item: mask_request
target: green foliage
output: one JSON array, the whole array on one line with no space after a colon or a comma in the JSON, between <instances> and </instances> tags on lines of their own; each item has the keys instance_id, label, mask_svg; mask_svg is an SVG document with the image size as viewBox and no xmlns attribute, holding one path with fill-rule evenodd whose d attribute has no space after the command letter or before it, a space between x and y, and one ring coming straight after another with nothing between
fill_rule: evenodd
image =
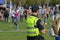
<instances>
[{"instance_id":1,"label":"green foliage","mask_svg":"<svg viewBox=\"0 0 60 40\"><path fill-rule=\"evenodd\" d=\"M41 0L26 0L26 4L30 5L35 4L40 4L41 2Z\"/></svg>"},{"instance_id":2,"label":"green foliage","mask_svg":"<svg viewBox=\"0 0 60 40\"><path fill-rule=\"evenodd\" d=\"M26 4L30 5L35 4L41 4L41 0L12 0L13 4L19 4L20 1L22 5ZM8 4L10 1L11 0L7 0Z\"/></svg>"},{"instance_id":3,"label":"green foliage","mask_svg":"<svg viewBox=\"0 0 60 40\"><path fill-rule=\"evenodd\" d=\"M26 4L30 5L35 4L40 4L38 5L45 3L45 2L48 3L49 1L50 5L60 4L60 0L49 0L51 1L47 0L12 0L13 4L19 4L20 1L22 5ZM7 3L11 2L9 1L11 0L7 0Z\"/></svg>"},{"instance_id":4,"label":"green foliage","mask_svg":"<svg viewBox=\"0 0 60 40\"><path fill-rule=\"evenodd\" d=\"M60 4L60 0L50 0L50 5L53 5Z\"/></svg>"}]
</instances>

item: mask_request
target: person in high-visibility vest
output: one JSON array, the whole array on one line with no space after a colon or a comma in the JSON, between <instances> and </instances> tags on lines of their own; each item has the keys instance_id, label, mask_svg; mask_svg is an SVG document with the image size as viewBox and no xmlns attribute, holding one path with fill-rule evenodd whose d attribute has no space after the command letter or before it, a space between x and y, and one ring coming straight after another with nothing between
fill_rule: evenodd
<instances>
[{"instance_id":1,"label":"person in high-visibility vest","mask_svg":"<svg viewBox=\"0 0 60 40\"><path fill-rule=\"evenodd\" d=\"M41 35L44 34L45 34L45 29L42 22L41 21L37 16L38 14L39 9L38 5L34 4L36 5L33 5L31 9L32 13L27 19L26 22L27 34L27 40L45 40L43 36Z\"/></svg>"}]
</instances>

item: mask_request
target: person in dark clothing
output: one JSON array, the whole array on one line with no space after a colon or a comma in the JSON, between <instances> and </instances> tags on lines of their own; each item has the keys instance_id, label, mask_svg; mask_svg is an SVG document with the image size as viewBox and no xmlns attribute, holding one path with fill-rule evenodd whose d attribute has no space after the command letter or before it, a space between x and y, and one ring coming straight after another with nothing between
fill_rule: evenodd
<instances>
[{"instance_id":1,"label":"person in dark clothing","mask_svg":"<svg viewBox=\"0 0 60 40\"><path fill-rule=\"evenodd\" d=\"M32 12L31 16L27 17L27 22L26 20L27 24L27 40L45 40L44 37L40 34L45 34L45 29L41 20L42 19L40 19L37 17L39 8L38 5L33 5L31 9L32 11ZM36 24L35 25L35 23L36 23ZM32 28L31 29L31 27L32 27ZM32 32L32 30L33 30L33 31Z\"/></svg>"},{"instance_id":2,"label":"person in dark clothing","mask_svg":"<svg viewBox=\"0 0 60 40\"><path fill-rule=\"evenodd\" d=\"M30 10L28 5L25 9L24 13L25 19L25 21L30 14L31 14L31 10Z\"/></svg>"},{"instance_id":3,"label":"person in dark clothing","mask_svg":"<svg viewBox=\"0 0 60 40\"><path fill-rule=\"evenodd\" d=\"M54 21L56 19L57 9L55 6L54 13Z\"/></svg>"},{"instance_id":4,"label":"person in dark clothing","mask_svg":"<svg viewBox=\"0 0 60 40\"><path fill-rule=\"evenodd\" d=\"M27 11L25 9L24 13L25 21L27 18Z\"/></svg>"},{"instance_id":5,"label":"person in dark clothing","mask_svg":"<svg viewBox=\"0 0 60 40\"><path fill-rule=\"evenodd\" d=\"M5 10L4 14L5 20L5 22L8 22L8 19L9 15L8 10Z\"/></svg>"}]
</instances>

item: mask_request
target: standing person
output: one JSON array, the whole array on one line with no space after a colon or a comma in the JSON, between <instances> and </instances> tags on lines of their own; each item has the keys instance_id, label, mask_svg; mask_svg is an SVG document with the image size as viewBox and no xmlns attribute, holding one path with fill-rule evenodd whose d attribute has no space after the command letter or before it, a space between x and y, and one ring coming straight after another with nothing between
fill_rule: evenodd
<instances>
[{"instance_id":1,"label":"standing person","mask_svg":"<svg viewBox=\"0 0 60 40\"><path fill-rule=\"evenodd\" d=\"M57 7L53 7L53 20L57 19L56 18L57 11Z\"/></svg>"},{"instance_id":2,"label":"standing person","mask_svg":"<svg viewBox=\"0 0 60 40\"><path fill-rule=\"evenodd\" d=\"M4 22L4 12L2 8L1 11L1 21Z\"/></svg>"},{"instance_id":3,"label":"standing person","mask_svg":"<svg viewBox=\"0 0 60 40\"><path fill-rule=\"evenodd\" d=\"M27 18L26 22L27 26L27 40L44 40L44 36L43 38L42 34L45 34L45 27L44 29L43 24L39 18L37 17L39 9L38 5L33 5L31 9L32 10L32 14L28 17Z\"/></svg>"},{"instance_id":4,"label":"standing person","mask_svg":"<svg viewBox=\"0 0 60 40\"><path fill-rule=\"evenodd\" d=\"M44 24L47 25L47 17L45 11L45 9L43 7L41 11L42 17L44 20Z\"/></svg>"},{"instance_id":5,"label":"standing person","mask_svg":"<svg viewBox=\"0 0 60 40\"><path fill-rule=\"evenodd\" d=\"M26 21L27 18L27 13L25 8L24 13L24 17Z\"/></svg>"},{"instance_id":6,"label":"standing person","mask_svg":"<svg viewBox=\"0 0 60 40\"><path fill-rule=\"evenodd\" d=\"M56 19L57 9L55 6L54 15L54 21Z\"/></svg>"},{"instance_id":7,"label":"standing person","mask_svg":"<svg viewBox=\"0 0 60 40\"><path fill-rule=\"evenodd\" d=\"M43 8L41 9L42 19L44 17L45 11Z\"/></svg>"},{"instance_id":8,"label":"standing person","mask_svg":"<svg viewBox=\"0 0 60 40\"><path fill-rule=\"evenodd\" d=\"M47 20L49 17L49 9L47 7L45 11L46 12Z\"/></svg>"},{"instance_id":9,"label":"standing person","mask_svg":"<svg viewBox=\"0 0 60 40\"><path fill-rule=\"evenodd\" d=\"M44 24L47 25L47 16L45 12L44 17Z\"/></svg>"},{"instance_id":10,"label":"standing person","mask_svg":"<svg viewBox=\"0 0 60 40\"><path fill-rule=\"evenodd\" d=\"M14 22L15 26L16 24L16 31L20 30L18 28L18 20L19 14L17 10L15 13Z\"/></svg>"},{"instance_id":11,"label":"standing person","mask_svg":"<svg viewBox=\"0 0 60 40\"><path fill-rule=\"evenodd\" d=\"M12 21L13 23L14 21L15 13L14 15L15 11L13 8L11 13Z\"/></svg>"},{"instance_id":12,"label":"standing person","mask_svg":"<svg viewBox=\"0 0 60 40\"><path fill-rule=\"evenodd\" d=\"M24 13L25 19L26 21L27 17L31 14L31 9L29 9L29 6L27 6L24 12L26 13Z\"/></svg>"},{"instance_id":13,"label":"standing person","mask_svg":"<svg viewBox=\"0 0 60 40\"><path fill-rule=\"evenodd\" d=\"M20 22L23 22L23 14L24 10L22 6L20 12Z\"/></svg>"},{"instance_id":14,"label":"standing person","mask_svg":"<svg viewBox=\"0 0 60 40\"><path fill-rule=\"evenodd\" d=\"M8 22L9 13L10 12L6 9L4 13L5 22Z\"/></svg>"},{"instance_id":15,"label":"standing person","mask_svg":"<svg viewBox=\"0 0 60 40\"><path fill-rule=\"evenodd\" d=\"M54 21L54 16L53 18L54 12L53 7L51 7L50 12L50 16L51 14L52 21Z\"/></svg>"},{"instance_id":16,"label":"standing person","mask_svg":"<svg viewBox=\"0 0 60 40\"><path fill-rule=\"evenodd\" d=\"M0 23L1 21L1 10L0 12Z\"/></svg>"}]
</instances>

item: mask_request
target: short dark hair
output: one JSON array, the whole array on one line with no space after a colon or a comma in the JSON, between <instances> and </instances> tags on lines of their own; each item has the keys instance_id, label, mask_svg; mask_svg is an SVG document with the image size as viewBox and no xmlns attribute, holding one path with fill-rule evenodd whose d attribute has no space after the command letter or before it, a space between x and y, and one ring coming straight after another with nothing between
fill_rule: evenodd
<instances>
[{"instance_id":1,"label":"short dark hair","mask_svg":"<svg viewBox=\"0 0 60 40\"><path fill-rule=\"evenodd\" d=\"M34 13L38 11L39 10L39 6L35 4L31 6L33 7L31 9L33 13L34 11Z\"/></svg>"}]
</instances>

